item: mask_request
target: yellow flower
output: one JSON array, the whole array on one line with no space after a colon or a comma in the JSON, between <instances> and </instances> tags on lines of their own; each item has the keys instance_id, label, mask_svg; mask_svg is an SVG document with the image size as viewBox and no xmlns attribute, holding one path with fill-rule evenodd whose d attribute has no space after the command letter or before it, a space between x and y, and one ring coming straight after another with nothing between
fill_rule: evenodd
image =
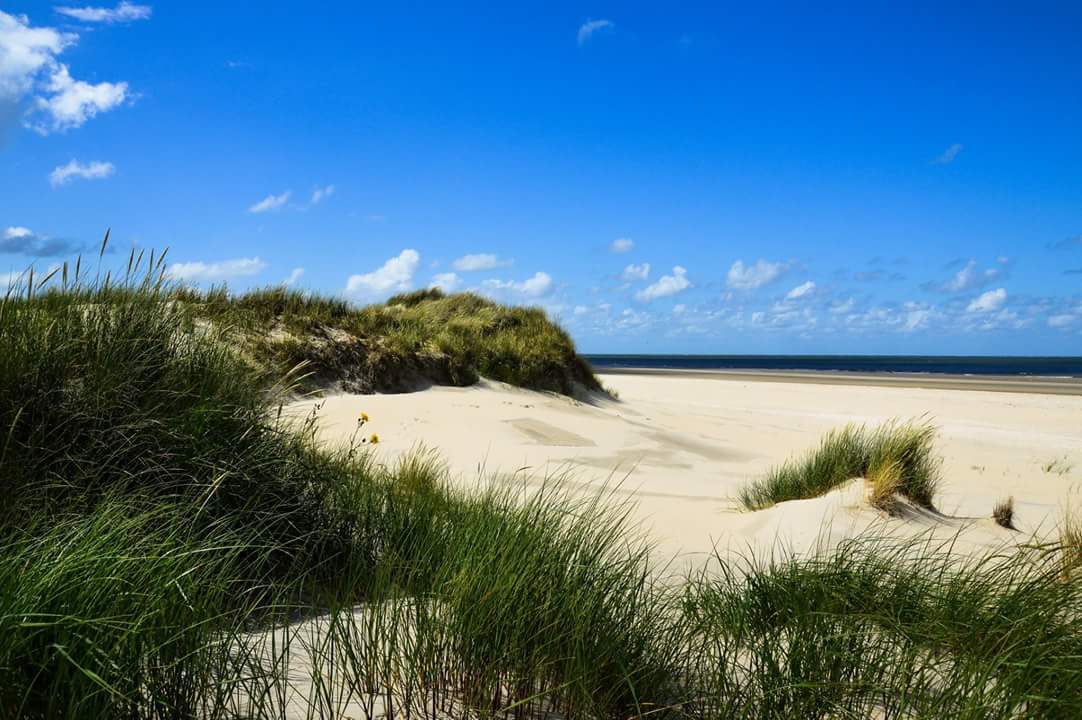
<instances>
[{"instance_id":1,"label":"yellow flower","mask_svg":"<svg viewBox=\"0 0 1082 720\"><path fill-rule=\"evenodd\" d=\"M361 412L359 417L359 421L363 423L368 422L369 418L369 417L366 412Z\"/></svg>"},{"instance_id":2,"label":"yellow flower","mask_svg":"<svg viewBox=\"0 0 1082 720\"><path fill-rule=\"evenodd\" d=\"M375 444L379 443L379 438L378 434L373 433L370 437L370 440L371 444Z\"/></svg>"}]
</instances>

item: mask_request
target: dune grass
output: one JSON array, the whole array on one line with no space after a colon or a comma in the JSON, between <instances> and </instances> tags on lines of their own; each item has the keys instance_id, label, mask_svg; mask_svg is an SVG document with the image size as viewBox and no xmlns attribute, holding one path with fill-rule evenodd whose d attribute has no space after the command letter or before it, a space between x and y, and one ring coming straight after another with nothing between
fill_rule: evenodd
<instances>
[{"instance_id":1,"label":"dune grass","mask_svg":"<svg viewBox=\"0 0 1082 720\"><path fill-rule=\"evenodd\" d=\"M1007 529L1015 529L1014 522L1014 498L1011 496L997 502L993 509L993 518L997 524Z\"/></svg>"},{"instance_id":2,"label":"dune grass","mask_svg":"<svg viewBox=\"0 0 1082 720\"><path fill-rule=\"evenodd\" d=\"M924 541L901 546L857 538L823 557L751 563L737 571L726 561L723 573L703 573L689 582L685 604L690 628L693 685L699 698L693 717L889 717L950 718L1071 717L1082 700L1082 597L1079 585L1061 582L1057 554L1042 547L967 563Z\"/></svg>"},{"instance_id":3,"label":"dune grass","mask_svg":"<svg viewBox=\"0 0 1082 720\"><path fill-rule=\"evenodd\" d=\"M360 392L409 390L427 383L466 385L476 382L479 376L523 387L574 395L577 391L602 389L587 362L577 354L571 337L540 308L504 306L472 293L447 294L435 289L391 296L386 302L355 308L345 301L278 287L231 295L223 287L204 292L186 288L175 289L173 295L196 317L230 329L258 366L265 367L273 377L303 362L307 364L309 388L333 385Z\"/></svg>"},{"instance_id":4,"label":"dune grass","mask_svg":"<svg viewBox=\"0 0 1082 720\"><path fill-rule=\"evenodd\" d=\"M191 307L154 277L69 286L65 291L9 294L0 308L0 486L0 717L75 718L419 717L733 718L830 717L1071 717L1082 700L1082 579L1064 571L1068 546L1035 548L961 567L941 548L854 542L810 559L739 562L719 555L715 567L683 577L668 577L611 493L583 497L555 480L537 489L501 484L478 494L452 489L435 456L418 454L383 468L356 446L332 453L315 447L310 424L280 424L276 406L297 380L288 374L270 387L265 373L232 353L227 322L193 332ZM869 467L931 468L910 435L872 441L866 431L840 444ZM416 296L397 302L406 308L446 299Z\"/></svg>"},{"instance_id":5,"label":"dune grass","mask_svg":"<svg viewBox=\"0 0 1082 720\"><path fill-rule=\"evenodd\" d=\"M831 432L824 437L819 447L770 471L766 476L740 488L739 501L747 510L759 510L784 501L818 497L854 478L864 478L871 483L871 503L889 511L895 493L901 494L918 505L931 508L939 481L938 462L933 454L934 428L922 422L897 423L892 421L877 428L851 425Z\"/></svg>"}]
</instances>

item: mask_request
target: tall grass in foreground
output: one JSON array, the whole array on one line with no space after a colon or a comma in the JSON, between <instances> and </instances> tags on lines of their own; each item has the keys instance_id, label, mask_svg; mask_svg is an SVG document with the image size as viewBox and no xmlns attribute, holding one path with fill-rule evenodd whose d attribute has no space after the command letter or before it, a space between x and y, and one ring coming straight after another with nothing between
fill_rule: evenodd
<instances>
[{"instance_id":1,"label":"tall grass in foreground","mask_svg":"<svg viewBox=\"0 0 1082 720\"><path fill-rule=\"evenodd\" d=\"M923 542L900 546L859 538L820 558L749 563L738 569L726 561L720 574L700 574L689 583L685 605L689 623L690 674L697 699L688 704L694 717L1070 718L1082 704L1082 585L1061 581L1056 548L1036 548L968 562Z\"/></svg>"},{"instance_id":2,"label":"tall grass in foreground","mask_svg":"<svg viewBox=\"0 0 1082 720\"><path fill-rule=\"evenodd\" d=\"M934 427L916 422L903 423L888 423L873 429L852 425L831 432L824 437L819 447L770 471L766 476L743 487L739 494L740 501L747 510L759 510L783 501L818 497L853 478L865 478L872 483L872 502L888 510L893 497L897 492L919 505L931 508L939 481L938 462L933 453Z\"/></svg>"},{"instance_id":3,"label":"tall grass in foreground","mask_svg":"<svg viewBox=\"0 0 1082 720\"><path fill-rule=\"evenodd\" d=\"M855 542L813 558L756 562L717 557L718 567L682 578L665 577L629 521L628 509L604 494L584 498L552 483L530 493L505 486L478 493L454 491L436 460L419 454L387 469L351 448L332 453L317 449L308 428L276 420L281 393L226 348L228 336L194 325L187 306L154 277L7 297L0 306L0 551L0 718L489 717L629 718L948 717L1071 717L1082 701L1082 578L1064 571L1068 547L1034 548L964 566L940 548ZM859 457L920 466L920 443L869 441Z\"/></svg>"}]
</instances>

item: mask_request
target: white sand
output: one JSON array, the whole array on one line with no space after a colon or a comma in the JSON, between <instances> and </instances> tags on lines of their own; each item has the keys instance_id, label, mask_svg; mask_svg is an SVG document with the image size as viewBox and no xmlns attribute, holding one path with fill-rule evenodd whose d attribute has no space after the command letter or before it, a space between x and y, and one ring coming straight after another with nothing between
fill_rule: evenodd
<instances>
[{"instance_id":1,"label":"white sand","mask_svg":"<svg viewBox=\"0 0 1082 720\"><path fill-rule=\"evenodd\" d=\"M319 414L320 436L330 443L347 442L361 410L372 418L365 431L378 433L382 442L373 449L380 462L389 462L420 444L440 452L458 483L478 486L496 480L533 483L570 469L572 480L586 488L614 481L637 503L636 516L666 557L681 551L701 558L714 547L764 550L781 544L800 552L824 540L832 542L878 524L877 532L957 538L961 550L987 549L1053 529L1073 487L1082 483L1082 397L1074 396L763 381L627 375L607 375L604 380L621 398L585 403L488 382L469 388L435 388L412 394L364 396L340 395L326 398ZM855 482L822 498L788 502L763 511L742 512L735 501L737 488L786 458L816 445L824 432L851 422L875 424L894 418L905 419L927 415L939 429L937 449L943 460L943 487L936 505L942 514L913 510L892 518L866 506L862 483ZM989 518L995 502L1010 495L1015 497L1017 534L999 527ZM290 410L307 413L315 401L302 401ZM1054 461L1071 466L1070 470L1043 468Z\"/></svg>"}]
</instances>

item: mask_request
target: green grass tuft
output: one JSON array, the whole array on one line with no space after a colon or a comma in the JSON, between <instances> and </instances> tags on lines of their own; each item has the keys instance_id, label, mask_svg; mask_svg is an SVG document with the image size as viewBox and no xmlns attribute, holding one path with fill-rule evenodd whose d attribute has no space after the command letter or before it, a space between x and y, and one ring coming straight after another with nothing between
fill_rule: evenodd
<instances>
[{"instance_id":1,"label":"green grass tuft","mask_svg":"<svg viewBox=\"0 0 1082 720\"><path fill-rule=\"evenodd\" d=\"M931 508L939 481L938 462L933 455L934 427L919 422L899 423L893 422L874 429L852 425L830 432L816 449L797 459L793 459L770 471L767 476L743 487L739 495L740 501L747 510L759 510L784 501L817 497L854 478L878 480L878 488L873 487L873 500L884 506L896 491L919 505Z\"/></svg>"}]
</instances>

